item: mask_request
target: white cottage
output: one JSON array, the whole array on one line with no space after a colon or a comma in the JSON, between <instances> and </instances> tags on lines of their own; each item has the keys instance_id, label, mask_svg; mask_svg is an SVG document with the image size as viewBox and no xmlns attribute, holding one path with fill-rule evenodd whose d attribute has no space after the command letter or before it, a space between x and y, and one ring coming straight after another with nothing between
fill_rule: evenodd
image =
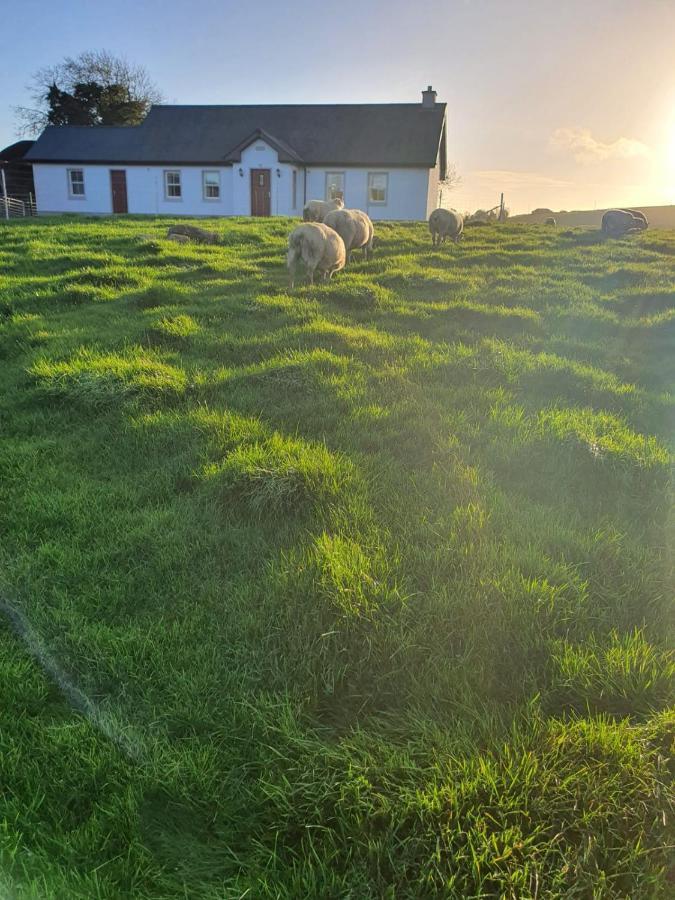
<instances>
[{"instance_id":1,"label":"white cottage","mask_svg":"<svg viewBox=\"0 0 675 900\"><path fill-rule=\"evenodd\" d=\"M164 214L184 216L299 216L306 200L342 197L347 207L365 209L373 219L423 220L437 204L438 181L446 175L446 105L436 102L436 93L430 86L422 95L422 104L230 106L153 106L141 125L130 127L49 126L25 156L33 165L37 207L40 214L68 213L105 214L117 213Z\"/></svg>"}]
</instances>

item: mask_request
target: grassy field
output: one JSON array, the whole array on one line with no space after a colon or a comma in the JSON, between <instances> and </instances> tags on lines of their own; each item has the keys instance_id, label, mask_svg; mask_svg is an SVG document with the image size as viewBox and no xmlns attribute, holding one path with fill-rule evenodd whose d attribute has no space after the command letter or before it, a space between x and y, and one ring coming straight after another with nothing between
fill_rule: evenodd
<instances>
[{"instance_id":1,"label":"grassy field","mask_svg":"<svg viewBox=\"0 0 675 900\"><path fill-rule=\"evenodd\" d=\"M61 219L0 226L0 817L0 895L18 898L509 898L655 898L668 896L667 845L672 846L672 693L673 497L670 477L675 419L675 233L657 232L606 243L596 233L517 225L471 229L462 245L432 250L425 226L380 224L375 258L337 275L329 285L288 292L283 260L289 220L214 222L224 246L175 245L165 241L166 219Z\"/></svg>"}]
</instances>

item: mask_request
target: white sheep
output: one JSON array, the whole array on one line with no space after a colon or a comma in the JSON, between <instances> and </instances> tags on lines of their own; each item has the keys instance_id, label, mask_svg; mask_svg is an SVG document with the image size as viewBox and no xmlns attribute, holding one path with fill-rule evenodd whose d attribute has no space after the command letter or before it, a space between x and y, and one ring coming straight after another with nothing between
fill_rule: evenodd
<instances>
[{"instance_id":1,"label":"white sheep","mask_svg":"<svg viewBox=\"0 0 675 900\"><path fill-rule=\"evenodd\" d=\"M637 215L630 211L622 209L610 209L605 212L602 218L601 230L609 236L619 236L638 231L646 230L648 226L646 218L642 213Z\"/></svg>"},{"instance_id":2,"label":"white sheep","mask_svg":"<svg viewBox=\"0 0 675 900\"><path fill-rule=\"evenodd\" d=\"M624 209L621 211L627 212L631 214L636 218L641 220L644 224L643 230L646 230L648 227L648 221L646 215L642 212L638 210L632 209Z\"/></svg>"},{"instance_id":3,"label":"white sheep","mask_svg":"<svg viewBox=\"0 0 675 900\"><path fill-rule=\"evenodd\" d=\"M363 249L366 260L372 255L373 249L374 227L368 215L360 210L340 209L327 213L323 223L338 233L344 242L346 253L346 260L349 264L351 257L351 251L357 249Z\"/></svg>"},{"instance_id":4,"label":"white sheep","mask_svg":"<svg viewBox=\"0 0 675 900\"><path fill-rule=\"evenodd\" d=\"M305 206L303 210L303 220L307 222L323 222L327 213L344 207L344 202L340 197L335 199L327 201L317 200L310 200Z\"/></svg>"},{"instance_id":5,"label":"white sheep","mask_svg":"<svg viewBox=\"0 0 675 900\"><path fill-rule=\"evenodd\" d=\"M289 236L287 261L290 277L290 287L293 288L299 263L303 264L308 276L310 285L314 283L314 276L316 272L325 280L330 279L335 272L345 267L346 253L344 242L338 233L322 223L306 223L296 227Z\"/></svg>"},{"instance_id":6,"label":"white sheep","mask_svg":"<svg viewBox=\"0 0 675 900\"><path fill-rule=\"evenodd\" d=\"M452 210L438 208L433 211L429 218L429 227L432 238L432 245L435 246L443 242L449 237L454 243L458 243L463 237L463 229L464 225L463 218L460 214Z\"/></svg>"}]
</instances>

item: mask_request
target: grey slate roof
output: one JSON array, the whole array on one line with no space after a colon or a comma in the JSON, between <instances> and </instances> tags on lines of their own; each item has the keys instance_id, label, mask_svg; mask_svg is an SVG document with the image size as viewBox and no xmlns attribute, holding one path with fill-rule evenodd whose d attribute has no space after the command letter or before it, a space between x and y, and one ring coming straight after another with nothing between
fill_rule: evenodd
<instances>
[{"instance_id":1,"label":"grey slate roof","mask_svg":"<svg viewBox=\"0 0 675 900\"><path fill-rule=\"evenodd\" d=\"M258 136L273 142L282 161L315 165L357 165L429 167L436 166L445 120L445 103L429 108L414 104L232 106L153 106L142 124L130 127L49 126L40 136L25 158L32 162L159 164L200 164L223 165L235 163L240 159L241 150Z\"/></svg>"}]
</instances>

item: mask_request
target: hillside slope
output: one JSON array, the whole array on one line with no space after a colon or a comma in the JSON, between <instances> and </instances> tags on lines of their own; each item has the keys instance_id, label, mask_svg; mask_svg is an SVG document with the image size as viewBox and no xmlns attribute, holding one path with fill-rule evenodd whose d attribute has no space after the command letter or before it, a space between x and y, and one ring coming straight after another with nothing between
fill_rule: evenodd
<instances>
[{"instance_id":1,"label":"hillside slope","mask_svg":"<svg viewBox=\"0 0 675 900\"><path fill-rule=\"evenodd\" d=\"M606 209L593 210L555 212L535 215L531 214L525 214L512 217L511 221L515 223L528 224L542 224L547 216L553 215L558 226L568 228L573 227L600 228L603 215ZM675 230L675 205L654 207L644 206L634 208L643 212L647 217L651 228L656 229Z\"/></svg>"},{"instance_id":2,"label":"hillside slope","mask_svg":"<svg viewBox=\"0 0 675 900\"><path fill-rule=\"evenodd\" d=\"M656 232L609 243L590 233L521 226L470 229L463 244L432 249L424 225L379 225L375 259L357 262L327 285L287 292L283 250L291 222L238 220L205 223L223 233L223 246L179 246L163 240L165 219L23 221L0 228L0 593L6 626L0 633L0 770L3 793L0 889L17 897L100 898L369 897L653 898L667 895L667 845L672 843L672 517L673 385L675 381L675 234Z\"/></svg>"}]
</instances>

